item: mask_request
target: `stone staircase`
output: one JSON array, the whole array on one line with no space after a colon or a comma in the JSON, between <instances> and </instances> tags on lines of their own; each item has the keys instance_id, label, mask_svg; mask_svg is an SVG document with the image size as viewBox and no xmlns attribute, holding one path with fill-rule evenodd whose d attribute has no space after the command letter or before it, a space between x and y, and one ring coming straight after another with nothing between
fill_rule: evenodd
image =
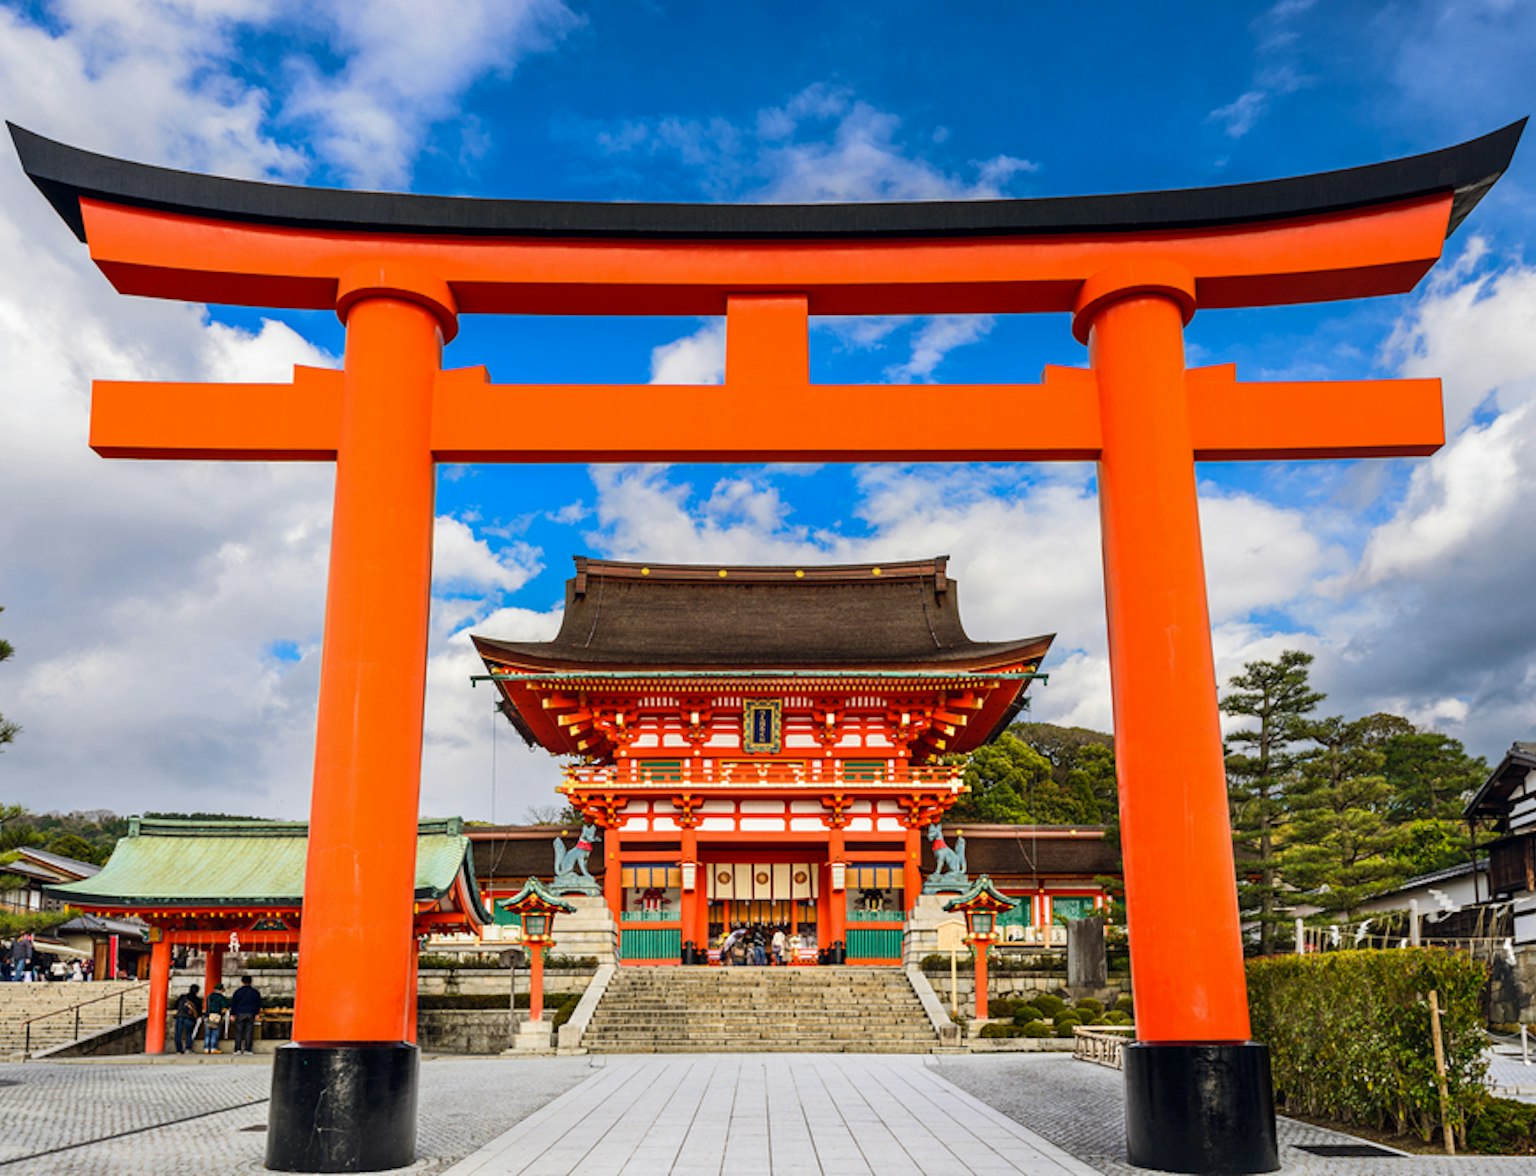
<instances>
[{"instance_id":1,"label":"stone staircase","mask_svg":"<svg viewBox=\"0 0 1536 1176\"><path fill-rule=\"evenodd\" d=\"M69 1009L82 1002L93 1001L79 1008L79 1036L86 1036L147 1014L148 987L143 981L102 981L86 983L0 983L0 1059L20 1060L25 1048L32 1055L76 1039L76 1015ZM25 1021L49 1013L55 1014L32 1024L30 1046L26 1044Z\"/></svg>"},{"instance_id":2,"label":"stone staircase","mask_svg":"<svg viewBox=\"0 0 1536 1176\"><path fill-rule=\"evenodd\" d=\"M611 980L580 1045L593 1053L795 1052L928 1053L939 1045L933 1027L902 969L883 967L732 967L620 967Z\"/></svg>"}]
</instances>

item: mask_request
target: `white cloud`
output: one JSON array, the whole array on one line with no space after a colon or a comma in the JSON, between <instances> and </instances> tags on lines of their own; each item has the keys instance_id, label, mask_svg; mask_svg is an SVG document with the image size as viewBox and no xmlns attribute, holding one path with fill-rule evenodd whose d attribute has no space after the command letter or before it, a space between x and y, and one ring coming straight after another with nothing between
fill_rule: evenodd
<instances>
[{"instance_id":1,"label":"white cloud","mask_svg":"<svg viewBox=\"0 0 1536 1176\"><path fill-rule=\"evenodd\" d=\"M1463 427L1477 409L1486 404L1504 412L1536 399L1536 351L1529 343L1536 335L1536 267L1515 262L1494 266L1485 241L1473 237L1453 264L1436 274L1412 310L1400 320L1384 347L1384 359L1408 376L1443 377L1447 429L1453 433Z\"/></svg>"},{"instance_id":2,"label":"white cloud","mask_svg":"<svg viewBox=\"0 0 1536 1176\"><path fill-rule=\"evenodd\" d=\"M1253 21L1256 61L1252 86L1231 102L1213 109L1207 116L1207 121L1221 124L1226 135L1234 139L1241 139L1269 112L1275 98L1291 94L1309 84L1311 79L1302 72L1298 64L1300 34L1296 21L1314 7L1316 0L1279 0Z\"/></svg>"},{"instance_id":3,"label":"white cloud","mask_svg":"<svg viewBox=\"0 0 1536 1176\"><path fill-rule=\"evenodd\" d=\"M373 0L355 3L296 8L295 16L317 23L342 63L328 72L317 54L291 55L286 64L292 75L291 90L283 108L283 119L312 129L314 147L356 185L395 188L408 183L412 164L428 126L457 116L459 99L474 82L489 74L506 75L528 54L546 50L581 22L560 0L459 0L449 13L436 13L410 0ZM472 139L482 133L476 125L465 128Z\"/></svg>"},{"instance_id":4,"label":"white cloud","mask_svg":"<svg viewBox=\"0 0 1536 1176\"><path fill-rule=\"evenodd\" d=\"M337 361L276 320L249 331L210 321L201 307L117 296L44 201L14 166L0 170L0 533L0 594L7 637L18 647L1 683L4 712L26 728L0 761L5 797L39 807L215 809L297 817L307 811L331 507L332 471L325 465L102 461L85 446L91 378L286 381L295 363L333 367ZM279 105L241 41L293 16L296 6L202 0L133 5L71 0L50 6L47 26L0 8L0 108L23 125L88 148L181 167L245 176L303 178L313 160L269 133ZM320 160L347 169L343 91L364 91L407 52L437 72L363 95L382 168L411 159L446 100L537 44L531 25L557 14L555 4L485 6L459 21L460 32L485 34L486 41L456 58L448 21L397 20L391 32L382 6L325 10L311 20L345 22L324 119L340 137L319 143ZM540 553L514 542L493 549L460 518L438 525L438 585L454 595L434 604L428 720L427 808L476 774L475 756L442 735L467 693L463 662L444 661L462 630L533 574ZM392 128L377 117L419 101L421 106Z\"/></svg>"},{"instance_id":5,"label":"white cloud","mask_svg":"<svg viewBox=\"0 0 1536 1176\"><path fill-rule=\"evenodd\" d=\"M650 382L654 384L718 384L723 382L725 363L725 319L709 320L693 333L652 349L650 365Z\"/></svg>"}]
</instances>

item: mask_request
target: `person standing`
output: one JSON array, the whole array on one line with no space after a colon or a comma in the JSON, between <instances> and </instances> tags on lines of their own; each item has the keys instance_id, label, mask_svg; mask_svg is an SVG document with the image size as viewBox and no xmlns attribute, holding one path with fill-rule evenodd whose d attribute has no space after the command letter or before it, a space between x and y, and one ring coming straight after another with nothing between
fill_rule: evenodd
<instances>
[{"instance_id":1,"label":"person standing","mask_svg":"<svg viewBox=\"0 0 1536 1176\"><path fill-rule=\"evenodd\" d=\"M203 1005L199 985L193 983L177 1002L175 1010L174 1037L176 1052L180 1054L189 1052L192 1047L196 1023L202 1015Z\"/></svg>"},{"instance_id":2,"label":"person standing","mask_svg":"<svg viewBox=\"0 0 1536 1176\"><path fill-rule=\"evenodd\" d=\"M255 1019L261 1008L261 996L250 975L244 975L229 1004L229 1013L233 1021L235 1055L243 1053L249 1055L253 1053L253 1040Z\"/></svg>"},{"instance_id":3,"label":"person standing","mask_svg":"<svg viewBox=\"0 0 1536 1176\"><path fill-rule=\"evenodd\" d=\"M215 985L208 997L204 1036L204 1053L217 1053L220 1038L224 1028L225 1013L231 1003L224 991L224 985L220 983Z\"/></svg>"},{"instance_id":4,"label":"person standing","mask_svg":"<svg viewBox=\"0 0 1536 1176\"><path fill-rule=\"evenodd\" d=\"M771 943L773 958L776 966L784 966L786 962L786 952L788 941L783 926L775 928Z\"/></svg>"},{"instance_id":5,"label":"person standing","mask_svg":"<svg viewBox=\"0 0 1536 1176\"><path fill-rule=\"evenodd\" d=\"M12 980L20 982L31 982L33 978L33 958L34 954L32 933L28 932L16 938L11 945L10 956L12 971Z\"/></svg>"}]
</instances>

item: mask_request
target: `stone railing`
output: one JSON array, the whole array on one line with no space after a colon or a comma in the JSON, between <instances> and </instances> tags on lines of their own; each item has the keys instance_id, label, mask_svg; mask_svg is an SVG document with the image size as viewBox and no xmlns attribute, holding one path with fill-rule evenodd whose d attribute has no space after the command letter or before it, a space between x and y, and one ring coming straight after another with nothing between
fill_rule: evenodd
<instances>
[{"instance_id":1,"label":"stone railing","mask_svg":"<svg viewBox=\"0 0 1536 1176\"><path fill-rule=\"evenodd\" d=\"M1117 1069L1123 1068L1122 1047L1128 1041L1134 1041L1135 1026L1075 1026L1073 1058Z\"/></svg>"}]
</instances>

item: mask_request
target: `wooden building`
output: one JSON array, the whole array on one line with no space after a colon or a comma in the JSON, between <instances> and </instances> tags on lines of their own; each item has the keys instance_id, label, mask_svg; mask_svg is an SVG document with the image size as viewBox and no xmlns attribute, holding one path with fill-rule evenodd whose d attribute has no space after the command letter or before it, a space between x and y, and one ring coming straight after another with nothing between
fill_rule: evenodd
<instances>
[{"instance_id":1,"label":"wooden building","mask_svg":"<svg viewBox=\"0 0 1536 1176\"><path fill-rule=\"evenodd\" d=\"M961 755L988 741L1015 717L1052 638L973 642L961 626L957 587L941 558L897 564L787 567L645 565L577 558L560 633L551 642L508 642L481 635L474 641L501 696L501 710L526 740L568 760L561 791L587 827L565 832L594 846L589 864L620 931L620 955L625 963L677 963L742 923L782 926L852 962L896 962L942 818L964 792ZM1008 829L969 838L972 868L1036 887L1028 916L1050 926L1048 878L1077 888L1059 897L1097 903L1093 876L1114 868L1099 831ZM529 873L550 874L549 830L474 830L479 875L495 888L515 888ZM1062 855L1061 844L1094 848Z\"/></svg>"}]
</instances>

